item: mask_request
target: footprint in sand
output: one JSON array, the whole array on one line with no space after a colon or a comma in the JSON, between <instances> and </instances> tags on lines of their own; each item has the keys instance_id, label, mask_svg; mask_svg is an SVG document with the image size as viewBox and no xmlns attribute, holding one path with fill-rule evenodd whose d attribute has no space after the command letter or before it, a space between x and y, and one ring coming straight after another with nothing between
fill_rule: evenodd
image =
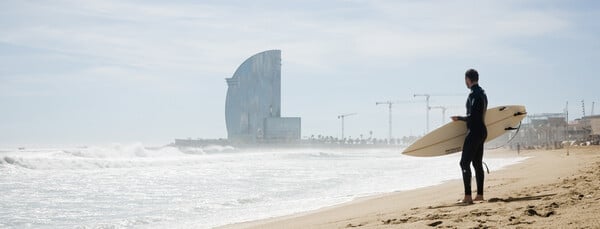
<instances>
[{"instance_id":1,"label":"footprint in sand","mask_svg":"<svg viewBox=\"0 0 600 229\"><path fill-rule=\"evenodd\" d=\"M434 222L426 225L433 227L435 227L443 223L442 221L436 221Z\"/></svg>"},{"instance_id":2,"label":"footprint in sand","mask_svg":"<svg viewBox=\"0 0 600 229\"><path fill-rule=\"evenodd\" d=\"M555 202L551 203L550 205L546 206L546 208L550 208L551 209L555 208L559 208L560 205Z\"/></svg>"},{"instance_id":3,"label":"footprint in sand","mask_svg":"<svg viewBox=\"0 0 600 229\"><path fill-rule=\"evenodd\" d=\"M361 223L357 225L354 225L350 223L351 224L346 225L346 228L350 228L359 227L365 226L366 224Z\"/></svg>"},{"instance_id":4,"label":"footprint in sand","mask_svg":"<svg viewBox=\"0 0 600 229\"><path fill-rule=\"evenodd\" d=\"M525 213L529 216L535 216L546 217L546 218L551 216L555 214L555 212L554 211L550 211L544 214L539 214L535 209L531 208L525 211Z\"/></svg>"},{"instance_id":5,"label":"footprint in sand","mask_svg":"<svg viewBox=\"0 0 600 229\"><path fill-rule=\"evenodd\" d=\"M382 220L382 222L384 225L395 224L399 224L406 223L410 220L411 220L415 219L412 217L408 217L410 218L398 219L392 219Z\"/></svg>"}]
</instances>

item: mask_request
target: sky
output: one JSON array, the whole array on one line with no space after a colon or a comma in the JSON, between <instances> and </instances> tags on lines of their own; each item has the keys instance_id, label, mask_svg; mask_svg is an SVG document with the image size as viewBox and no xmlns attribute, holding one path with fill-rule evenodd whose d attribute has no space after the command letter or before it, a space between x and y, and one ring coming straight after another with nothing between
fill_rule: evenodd
<instances>
[{"instance_id":1,"label":"sky","mask_svg":"<svg viewBox=\"0 0 600 229\"><path fill-rule=\"evenodd\" d=\"M450 115L465 115L464 103L469 92L464 83L464 72L471 67L480 72L480 83L489 97L489 107L512 104L525 104L529 113L562 113L568 101L569 120L583 116L582 99L588 116L592 111L592 103L600 102L598 66L600 62L600 1L478 1L396 0L366 1L360 0L302 1L262 0L250 1L192 1L52 0L48 1L4 0L0 2L0 146L12 147L23 146L76 145L139 142L149 145L166 145L176 138L227 138L224 112L227 85L224 79L232 76L239 65L253 54L272 49L282 50L282 116L302 118L302 135L341 136L341 122L336 116L347 113L358 113L345 121L345 136L357 137L361 135L386 138L388 134L388 107L374 104L380 101L405 101L393 106L393 133L395 137L424 134L426 127L426 106L422 97L413 97L418 93L432 94L430 105L449 107L444 118L440 109L430 110L431 129L449 121Z\"/></svg>"}]
</instances>

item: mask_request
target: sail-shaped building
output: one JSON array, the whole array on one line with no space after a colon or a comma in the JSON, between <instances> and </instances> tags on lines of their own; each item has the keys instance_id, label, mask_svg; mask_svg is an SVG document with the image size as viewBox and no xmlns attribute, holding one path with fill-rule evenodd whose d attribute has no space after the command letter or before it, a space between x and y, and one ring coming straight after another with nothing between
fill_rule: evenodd
<instances>
[{"instance_id":1,"label":"sail-shaped building","mask_svg":"<svg viewBox=\"0 0 600 229\"><path fill-rule=\"evenodd\" d=\"M228 86L225 108L226 123L229 141L234 142L254 143L255 142L287 142L301 139L301 119L298 117L281 117L281 50L270 50L256 54L249 58L240 65L231 78L225 78Z\"/></svg>"}]
</instances>

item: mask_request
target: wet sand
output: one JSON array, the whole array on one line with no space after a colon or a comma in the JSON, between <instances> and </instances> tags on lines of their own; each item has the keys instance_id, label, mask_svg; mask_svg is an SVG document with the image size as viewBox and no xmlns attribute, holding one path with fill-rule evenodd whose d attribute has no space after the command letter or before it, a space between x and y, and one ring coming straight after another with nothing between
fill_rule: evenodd
<instances>
[{"instance_id":1,"label":"wet sand","mask_svg":"<svg viewBox=\"0 0 600 229\"><path fill-rule=\"evenodd\" d=\"M359 199L348 203L308 212L262 220L229 225L224 228L533 228L600 228L600 146L570 148L567 156L567 149L555 150L541 150L521 151L520 156L531 157L523 162L486 175L485 194L486 201L466 206L459 206L455 203L463 197L462 181L454 180L435 186ZM517 156L515 151L492 151L484 157Z\"/></svg>"}]
</instances>

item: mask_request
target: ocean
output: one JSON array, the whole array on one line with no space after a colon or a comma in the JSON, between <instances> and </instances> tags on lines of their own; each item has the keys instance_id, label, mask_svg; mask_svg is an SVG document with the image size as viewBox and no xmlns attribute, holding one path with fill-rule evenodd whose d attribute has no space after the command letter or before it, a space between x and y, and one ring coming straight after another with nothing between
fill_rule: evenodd
<instances>
[{"instance_id":1,"label":"ocean","mask_svg":"<svg viewBox=\"0 0 600 229\"><path fill-rule=\"evenodd\" d=\"M197 150L183 152L173 147L151 148L137 144L117 144L80 148L0 150L0 228L22 228L26 227L47 228L206 228L312 210L350 201L356 198L435 185L453 179L459 179L461 175L458 163L460 154L429 158L418 158L401 155L401 149L257 149L244 151L227 146L212 146ZM521 157L483 157L492 172L525 159Z\"/></svg>"}]
</instances>

